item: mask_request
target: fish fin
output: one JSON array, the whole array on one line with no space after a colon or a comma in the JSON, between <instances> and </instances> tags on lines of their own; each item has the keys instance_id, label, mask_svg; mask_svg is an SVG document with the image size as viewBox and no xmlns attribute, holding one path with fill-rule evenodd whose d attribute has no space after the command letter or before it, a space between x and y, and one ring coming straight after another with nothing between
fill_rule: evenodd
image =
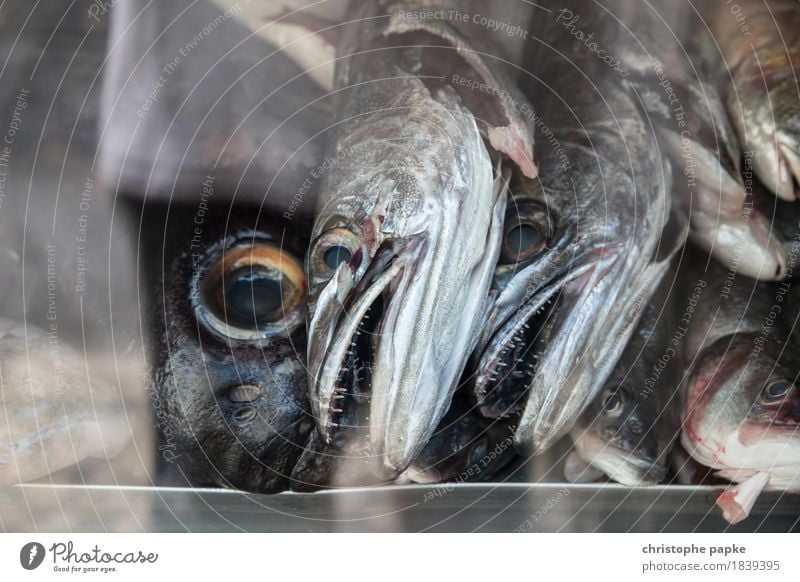
<instances>
[{"instance_id":1,"label":"fish fin","mask_svg":"<svg viewBox=\"0 0 800 582\"><path fill-rule=\"evenodd\" d=\"M724 519L732 525L738 523L747 518L758 497L768 484L770 477L768 473L761 472L755 474L745 481L724 491L716 500L716 505L722 510Z\"/></svg>"},{"instance_id":2,"label":"fish fin","mask_svg":"<svg viewBox=\"0 0 800 582\"><path fill-rule=\"evenodd\" d=\"M581 458L576 451L571 451L566 458L564 469L564 475L567 481L571 483L588 483L597 481L605 476L603 472Z\"/></svg>"},{"instance_id":3,"label":"fish fin","mask_svg":"<svg viewBox=\"0 0 800 582\"><path fill-rule=\"evenodd\" d=\"M383 36L421 34L434 39L423 43L430 57L423 60L426 64L425 75L435 75L456 90L466 107L471 111L492 148L510 159L526 177L533 179L538 176L538 169L534 161L533 146L535 118L532 107L521 91L494 68L488 67L480 52L452 26L439 20L427 20L403 18L401 10L393 13L387 26L383 32ZM447 48L449 58L442 58L436 48Z\"/></svg>"}]
</instances>

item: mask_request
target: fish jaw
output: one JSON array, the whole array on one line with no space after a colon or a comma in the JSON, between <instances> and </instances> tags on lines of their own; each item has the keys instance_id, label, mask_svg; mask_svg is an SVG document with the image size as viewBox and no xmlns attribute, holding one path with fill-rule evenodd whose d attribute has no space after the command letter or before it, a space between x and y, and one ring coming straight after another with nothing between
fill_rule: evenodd
<instances>
[{"instance_id":1,"label":"fish jaw","mask_svg":"<svg viewBox=\"0 0 800 582\"><path fill-rule=\"evenodd\" d=\"M666 473L666 457L643 453L641 450L625 450L585 430L581 435L575 435L575 450L580 459L596 469L600 470L612 480L627 486L653 486L664 480Z\"/></svg>"},{"instance_id":2,"label":"fish jaw","mask_svg":"<svg viewBox=\"0 0 800 582\"><path fill-rule=\"evenodd\" d=\"M320 292L309 326L308 361L312 412L317 420L318 429L327 443L331 443L333 430L338 426L335 415L341 411L338 401L354 395L352 386L341 385L342 373L351 371L345 366L347 357L353 356L354 345L359 329L369 310L389 286L403 271L404 262L397 261L371 276L365 275L367 285L355 285L352 271L346 263L340 264L330 281Z\"/></svg>"},{"instance_id":3,"label":"fish jaw","mask_svg":"<svg viewBox=\"0 0 800 582\"><path fill-rule=\"evenodd\" d=\"M418 268L408 276L396 302L391 300L380 324L380 340L376 349L370 412L371 418L371 448L374 472L383 477L396 476L406 469L427 443L447 411L461 375L486 317L489 289L495 265L498 259L506 204L506 178L502 175L495 180L493 204L488 232L472 242L477 244L473 255L479 259L469 269L443 270L443 264L456 258L451 254L431 256L426 266ZM454 297L448 294L454 290L463 290Z\"/></svg>"},{"instance_id":4,"label":"fish jaw","mask_svg":"<svg viewBox=\"0 0 800 582\"><path fill-rule=\"evenodd\" d=\"M402 473L426 444L448 407L462 370L485 318L490 283L498 256L506 201L506 180L501 174L491 188L494 198L490 212L479 221L487 224L470 232L467 239L453 243L463 248L453 252L436 252L453 234L446 228L437 228L400 242L384 243L359 281L354 281L358 274L349 264L340 264L333 276L318 294L309 328L309 368L312 407L320 432L330 442L340 423L336 415L349 416L346 401L354 385L360 393L369 392L369 439L374 474L388 480ZM366 355L371 373L369 386L360 386L361 380L352 377L351 363L361 359L356 341L369 310L380 297L382 305L370 342L371 355Z\"/></svg>"},{"instance_id":5,"label":"fish jaw","mask_svg":"<svg viewBox=\"0 0 800 582\"><path fill-rule=\"evenodd\" d=\"M549 308L556 302L561 291L571 278L580 276L582 271L574 270L566 277L562 277L531 296L520 295L516 289L508 288L498 299L493 307L492 324L502 321L492 335L482 341L478 351L480 355L474 367L476 371L473 392L482 415L489 418L502 418L523 409L528 384L533 379L540 356L540 347L548 334L544 330L550 314ZM524 273L516 281L528 280Z\"/></svg>"},{"instance_id":6,"label":"fish jaw","mask_svg":"<svg viewBox=\"0 0 800 582\"><path fill-rule=\"evenodd\" d=\"M628 265L637 262L623 246L608 245L593 251L577 263L585 268L575 267L579 275L564 286L555 309L545 325L552 328L539 361L537 370L528 390L529 394L516 436L517 447L530 447L535 455L542 452L571 430L577 419L608 378L638 323L641 312L630 313L628 306L636 296L645 301L653 294L667 268L667 263L653 263L636 273L628 272ZM612 342L608 341L609 336L616 339Z\"/></svg>"}]
</instances>

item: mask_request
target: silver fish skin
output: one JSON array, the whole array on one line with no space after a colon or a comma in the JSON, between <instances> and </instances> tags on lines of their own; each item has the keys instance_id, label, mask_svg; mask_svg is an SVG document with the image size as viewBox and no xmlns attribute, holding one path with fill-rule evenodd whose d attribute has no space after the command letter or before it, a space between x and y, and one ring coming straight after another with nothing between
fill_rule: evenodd
<instances>
[{"instance_id":1,"label":"silver fish skin","mask_svg":"<svg viewBox=\"0 0 800 582\"><path fill-rule=\"evenodd\" d=\"M457 31L445 23L401 18L404 2L363 3L350 29L343 31L336 85L342 104L328 144L328 169L322 179L307 265L309 289L309 338L308 357L311 406L321 433L328 442L352 414L352 408L369 401L369 438L374 473L385 480L398 476L422 449L444 415L485 318L492 275L497 260L506 201L506 170L500 167L503 154L525 174L535 177L529 122L515 105L498 97L501 84ZM498 91L484 92L450 83L457 71L459 78L482 78Z\"/></svg>"},{"instance_id":2,"label":"silver fish skin","mask_svg":"<svg viewBox=\"0 0 800 582\"><path fill-rule=\"evenodd\" d=\"M645 311L636 331L601 393L593 400L580 417L570 434L575 446L575 455L589 467L597 469L614 481L631 486L655 485L664 480L673 443L679 433L680 405L680 385L683 368L683 336L678 324L680 319L674 295L669 294L675 283L675 271L671 270L651 302L645 306L636 306ZM580 480L580 473L572 478Z\"/></svg>"},{"instance_id":3,"label":"silver fish skin","mask_svg":"<svg viewBox=\"0 0 800 582\"><path fill-rule=\"evenodd\" d=\"M697 310L697 323L687 336L687 357L691 364L682 416L681 443L693 459L716 470L718 476L740 484L721 495L717 503L732 524L744 518L762 489L800 491L800 392L797 386L799 369L796 329L800 302L796 279L788 278L782 283L756 283L745 278L732 278L714 263L704 273L701 258L698 269L687 281L706 280L709 286L703 292L702 308ZM789 257L787 276L795 275L800 248L798 243Z\"/></svg>"},{"instance_id":4,"label":"silver fish skin","mask_svg":"<svg viewBox=\"0 0 800 582\"><path fill-rule=\"evenodd\" d=\"M629 72L626 81L634 88L660 138L660 145L669 156L675 168L673 195L685 209L690 219L690 234L693 241L725 265L735 264L739 273L763 280L778 280L783 277L785 262L780 243L772 232L769 208L755 207L749 182L743 178L742 171L749 169L749 162L744 165L742 147L720 91L717 72L720 67L697 58L709 33L702 28L703 22L689 6L677 11L671 0L655 0L647 3L604 2L604 7L636 36L638 42L624 45L621 58Z\"/></svg>"},{"instance_id":5,"label":"silver fish skin","mask_svg":"<svg viewBox=\"0 0 800 582\"><path fill-rule=\"evenodd\" d=\"M737 3L737 11L726 4L707 0L699 6L710 35L703 56L716 68L727 108L744 149L752 152L754 169L760 180L777 196L786 200L794 200L800 197L800 90L797 79L800 67L800 6L792 0L747 0Z\"/></svg>"},{"instance_id":6,"label":"silver fish skin","mask_svg":"<svg viewBox=\"0 0 800 582\"><path fill-rule=\"evenodd\" d=\"M531 44L527 64L540 81L531 80L526 92L539 111L536 157L541 169L539 180L514 178L506 216L502 252L493 285L497 298L473 360L476 377L472 388L484 414L499 417L522 409L516 444L539 454L570 430L580 414L605 384L642 314L629 313L634 299L646 303L657 288L672 255L686 233L678 223L671 227L671 169L660 153L655 133L643 117L640 104L621 73L589 50L571 31L594 32L598 43L608 43L608 54L623 41L624 34L606 34L619 28L608 16L581 2L547 3L548 12L540 11L531 26Z\"/></svg>"}]
</instances>

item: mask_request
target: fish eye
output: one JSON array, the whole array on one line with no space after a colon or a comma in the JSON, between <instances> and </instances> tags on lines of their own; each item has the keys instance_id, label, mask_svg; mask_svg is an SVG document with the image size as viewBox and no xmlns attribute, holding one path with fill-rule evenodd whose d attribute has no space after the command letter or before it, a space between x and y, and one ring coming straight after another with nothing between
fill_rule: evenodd
<instances>
[{"instance_id":1,"label":"fish eye","mask_svg":"<svg viewBox=\"0 0 800 582\"><path fill-rule=\"evenodd\" d=\"M508 247L515 250L518 254L526 251L539 241L540 235L536 227L530 224L519 224L507 233L506 238L506 243Z\"/></svg>"},{"instance_id":2,"label":"fish eye","mask_svg":"<svg viewBox=\"0 0 800 582\"><path fill-rule=\"evenodd\" d=\"M301 264L280 248L261 242L253 244L238 245L224 251L220 257L195 275L192 284L192 300L197 319L209 330L226 338L240 340L255 340L290 331L302 321L306 295L306 285Z\"/></svg>"},{"instance_id":3,"label":"fish eye","mask_svg":"<svg viewBox=\"0 0 800 582\"><path fill-rule=\"evenodd\" d=\"M608 389L603 393L602 402L603 413L610 416L618 416L622 411L626 396L625 392L623 388L619 388L615 389Z\"/></svg>"},{"instance_id":4,"label":"fish eye","mask_svg":"<svg viewBox=\"0 0 800 582\"><path fill-rule=\"evenodd\" d=\"M324 251L323 259L325 263L330 269L335 270L341 262L349 263L352 257L352 254L349 249L341 245L335 245Z\"/></svg>"},{"instance_id":5,"label":"fish eye","mask_svg":"<svg viewBox=\"0 0 800 582\"><path fill-rule=\"evenodd\" d=\"M312 269L317 273L327 276L332 275L341 263L350 263L360 246L360 241L354 233L344 228L333 228L320 235L314 244L310 259Z\"/></svg>"},{"instance_id":6,"label":"fish eye","mask_svg":"<svg viewBox=\"0 0 800 582\"><path fill-rule=\"evenodd\" d=\"M273 277L272 273L258 266L251 266L243 268L227 277L225 283L226 289L225 304L230 307L229 315L235 317L241 321L243 326L252 325L256 327L264 323L270 322L275 315L280 315L279 308L282 302L282 291L280 281Z\"/></svg>"},{"instance_id":7,"label":"fish eye","mask_svg":"<svg viewBox=\"0 0 800 582\"><path fill-rule=\"evenodd\" d=\"M524 262L532 259L547 247L549 227L547 213L537 205L528 204L510 209L505 221L501 253L501 264L510 264Z\"/></svg>"},{"instance_id":8,"label":"fish eye","mask_svg":"<svg viewBox=\"0 0 800 582\"><path fill-rule=\"evenodd\" d=\"M489 449L486 439L483 439L476 443L473 447L470 453L469 461L469 465L472 466L478 465L488 455Z\"/></svg>"},{"instance_id":9,"label":"fish eye","mask_svg":"<svg viewBox=\"0 0 800 582\"><path fill-rule=\"evenodd\" d=\"M792 382L785 380L778 380L770 383L765 386L762 391L759 398L762 403L768 405L774 404L782 402L795 391L795 386Z\"/></svg>"}]
</instances>

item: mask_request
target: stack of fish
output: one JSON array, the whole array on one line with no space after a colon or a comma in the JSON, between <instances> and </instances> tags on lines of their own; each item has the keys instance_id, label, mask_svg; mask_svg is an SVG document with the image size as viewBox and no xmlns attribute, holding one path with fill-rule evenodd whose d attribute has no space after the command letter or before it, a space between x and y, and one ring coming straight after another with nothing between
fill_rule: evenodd
<instances>
[{"instance_id":1,"label":"stack of fish","mask_svg":"<svg viewBox=\"0 0 800 582\"><path fill-rule=\"evenodd\" d=\"M321 133L326 140L310 234L279 243L283 194L252 218L245 208L208 237L199 269L188 270L185 252L163 269L191 294L168 293L167 345L153 378L170 409L171 429L191 482L267 491L415 481L492 478L518 453L538 455L566 436L575 442L564 472L572 482L606 478L641 487L687 477L672 449L684 451L737 486L720 495L719 503L730 522L744 518L760 490L800 488L797 426L800 410L791 345L797 310L792 278L798 247L796 209L788 202L775 222L775 196L791 202L798 192L800 104L791 64L800 16L792 2L740 2L758 45L743 41L735 14L710 2L698 14L676 11L666 0L644 3L616 0L588 4L576 0L528 6L433 0L414 6L399 0L353 3L340 22L324 25L296 10L274 21L324 30L339 39L332 85L336 115ZM475 14L495 22L529 22L528 34L498 39ZM199 389L211 368L212 386Z\"/></svg>"},{"instance_id":2,"label":"stack of fish","mask_svg":"<svg viewBox=\"0 0 800 582\"><path fill-rule=\"evenodd\" d=\"M300 199L314 194L314 215L303 217L284 190L258 204L216 202L200 234L192 224L198 208L141 203L152 244L171 243L145 252L160 262L145 266L154 294L152 384L165 411L159 444L173 451L167 472L173 480L267 492L396 482L494 478L517 454L538 456L566 437L574 444L564 469L570 482L607 478L629 486L720 479L734 483L717 500L729 522L742 520L762 489L800 491L800 399L795 324L800 313L795 273L800 245L800 93L795 74L800 57L800 8L791 0L740 0L735 14L728 5L710 0L680 11L668 0L624 0L540 2L455 0L353 2L335 21L325 23L300 9L270 15L270 25L254 27L275 43L280 26L306 29L336 43L332 85L319 73L331 63L322 57L314 76L332 96L334 114L326 124L320 95L298 96L296 128L326 143ZM688 457L710 469L687 477Z\"/></svg>"}]
</instances>

